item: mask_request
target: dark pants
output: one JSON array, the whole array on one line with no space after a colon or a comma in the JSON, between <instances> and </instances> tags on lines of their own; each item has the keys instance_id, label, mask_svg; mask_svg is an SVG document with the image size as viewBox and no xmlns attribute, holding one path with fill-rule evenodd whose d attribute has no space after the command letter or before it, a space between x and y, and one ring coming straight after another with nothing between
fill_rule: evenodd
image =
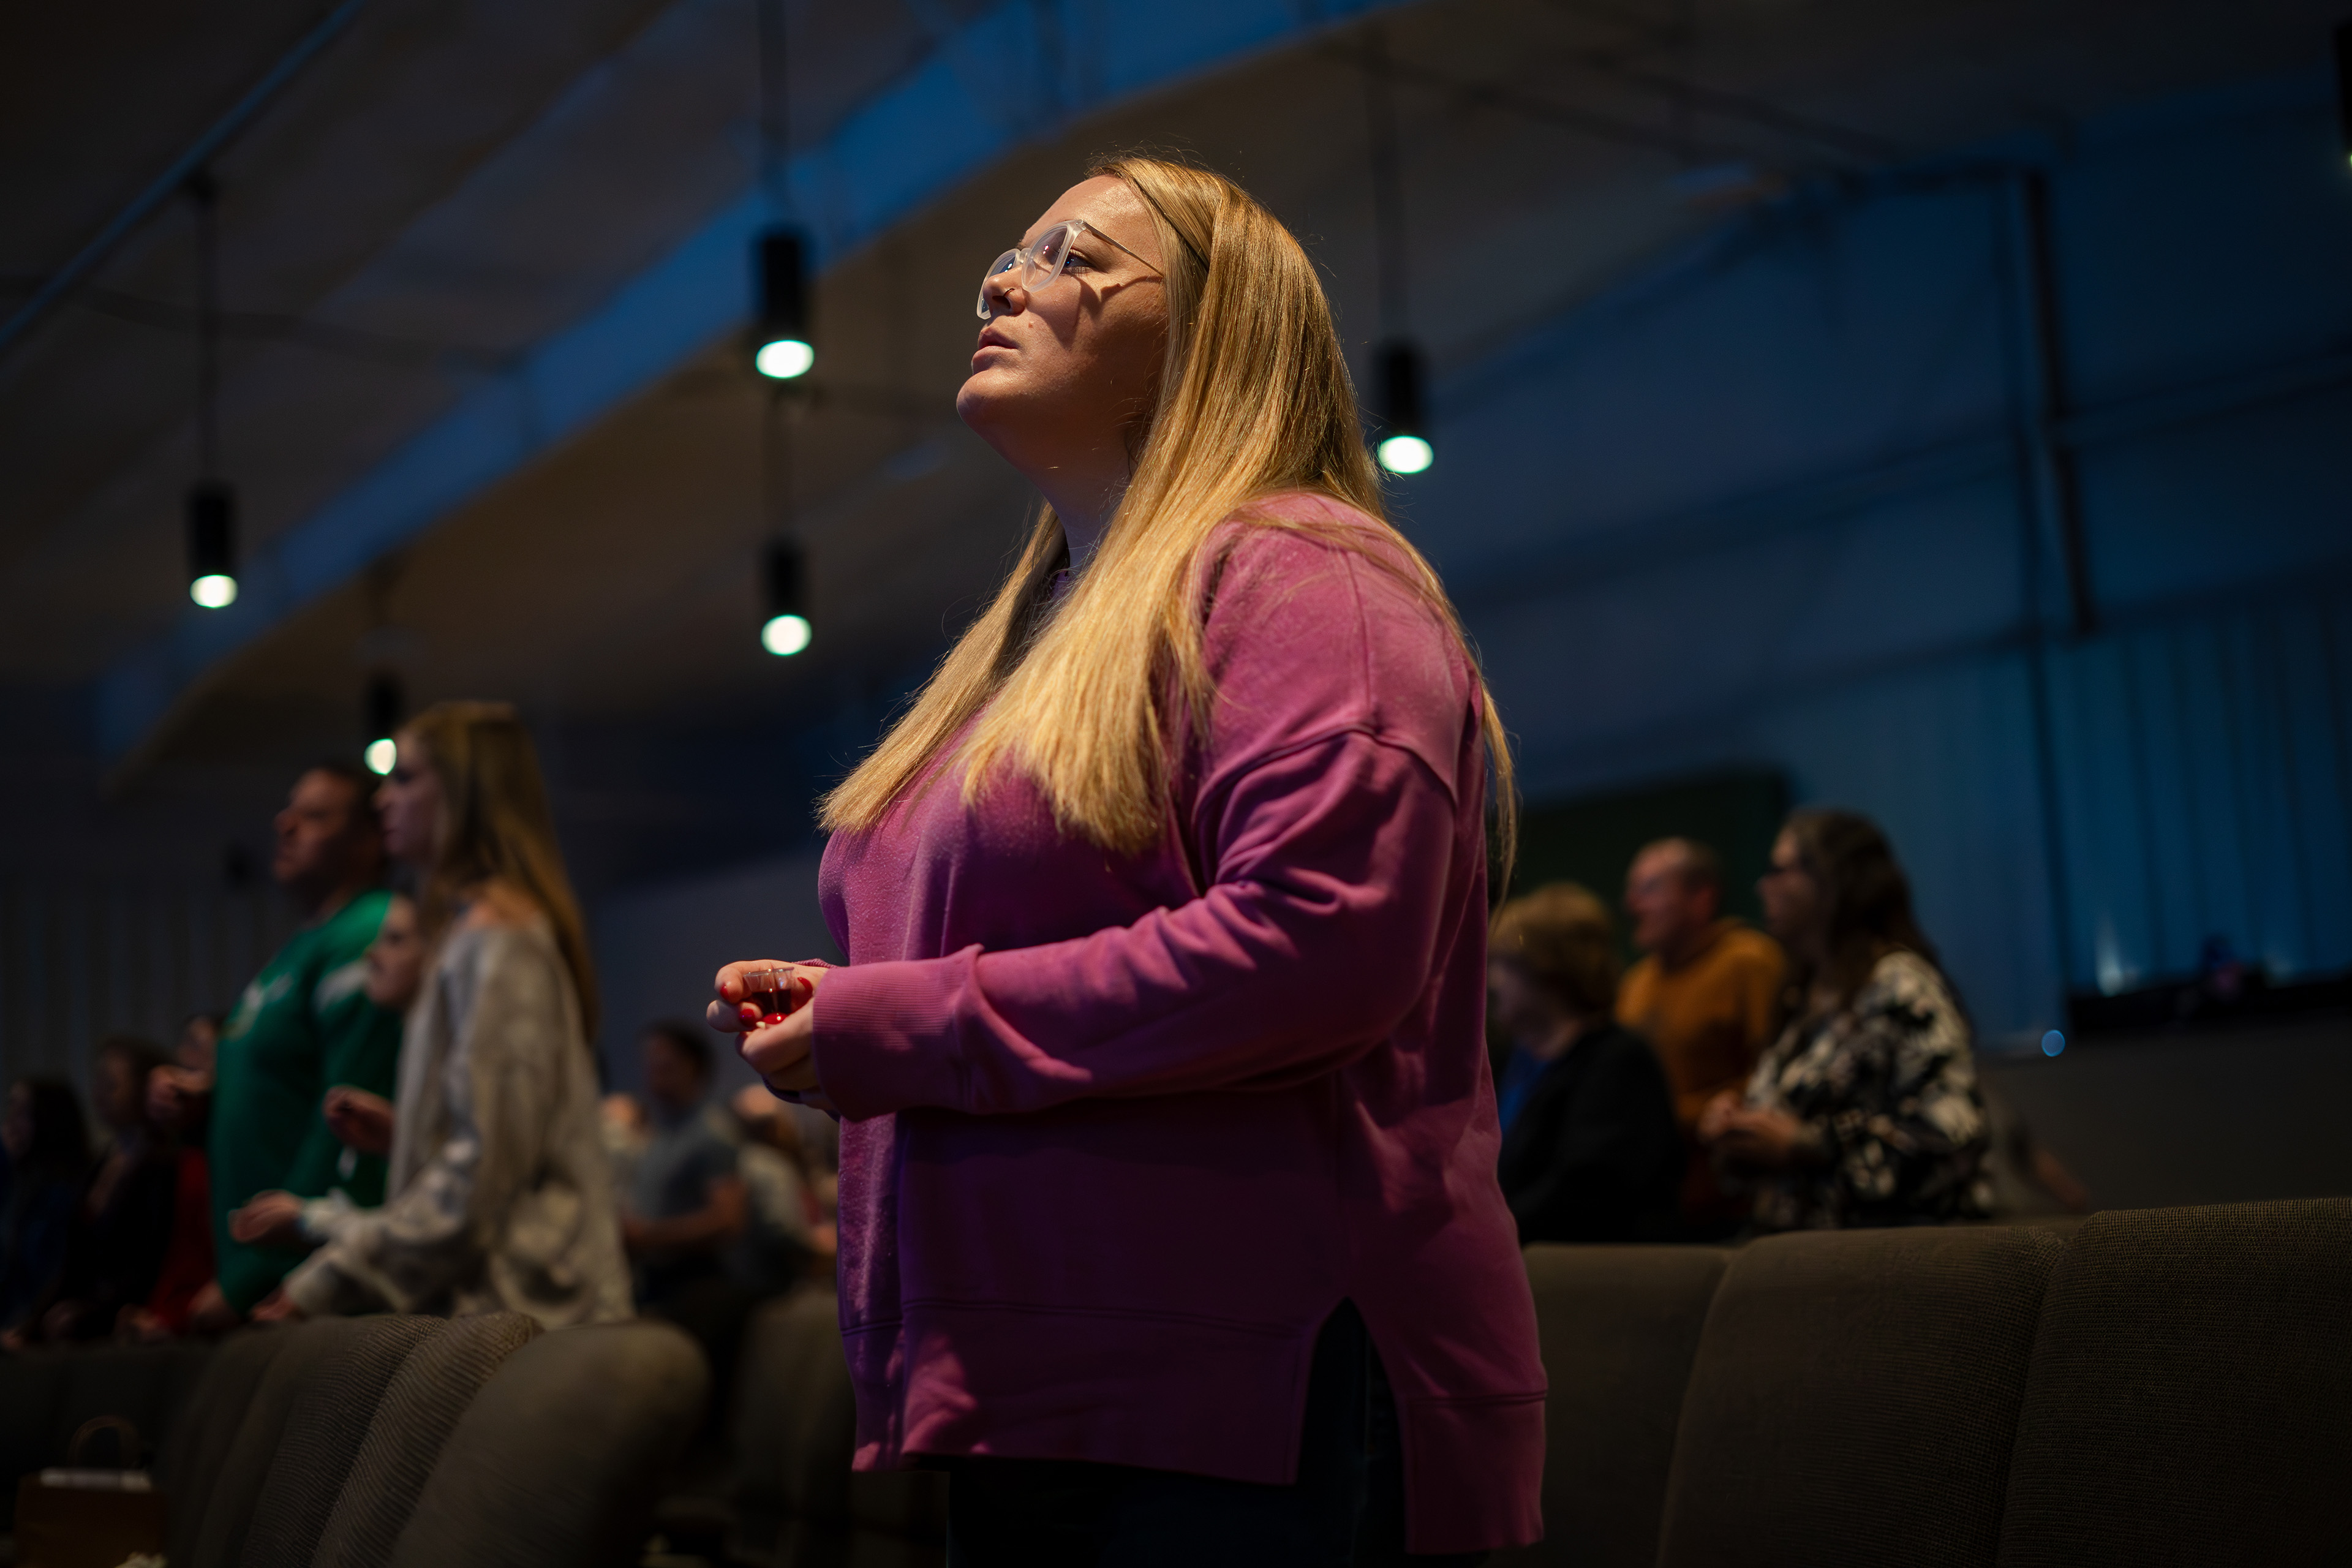
<instances>
[{"instance_id":1,"label":"dark pants","mask_svg":"<svg viewBox=\"0 0 2352 1568\"><path fill-rule=\"evenodd\" d=\"M1476 1564L1486 1553L1408 1557L1404 1551L1402 1462L1393 1395L1377 1353L1353 1303L1343 1302L1318 1334L1313 1356L1297 1483L1271 1486L1108 1464L974 1458L951 1461L947 1562L953 1568L1191 1568L1208 1563L1225 1568L1372 1568Z\"/></svg>"}]
</instances>

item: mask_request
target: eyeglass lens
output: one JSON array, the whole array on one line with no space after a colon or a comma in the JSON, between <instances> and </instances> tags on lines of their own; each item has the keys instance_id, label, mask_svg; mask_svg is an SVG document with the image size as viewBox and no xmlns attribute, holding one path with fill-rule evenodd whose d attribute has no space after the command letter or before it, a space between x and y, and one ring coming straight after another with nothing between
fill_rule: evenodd
<instances>
[{"instance_id":1,"label":"eyeglass lens","mask_svg":"<svg viewBox=\"0 0 2352 1568\"><path fill-rule=\"evenodd\" d=\"M1077 227L1072 223L1057 224L1042 235L1033 247L1009 249L999 257L984 277L977 305L977 315L984 321L992 316L987 285L1007 271L1020 268L1017 286L1031 291L1048 285L1062 273Z\"/></svg>"}]
</instances>

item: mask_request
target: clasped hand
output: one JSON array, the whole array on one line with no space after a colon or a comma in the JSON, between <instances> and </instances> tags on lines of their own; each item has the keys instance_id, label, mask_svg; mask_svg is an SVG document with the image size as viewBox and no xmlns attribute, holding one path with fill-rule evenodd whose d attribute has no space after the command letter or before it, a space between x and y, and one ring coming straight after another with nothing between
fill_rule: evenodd
<instances>
[{"instance_id":1,"label":"clasped hand","mask_svg":"<svg viewBox=\"0 0 2352 1568\"><path fill-rule=\"evenodd\" d=\"M737 1037L737 1053L758 1073L772 1091L837 1114L837 1110L821 1090L813 1052L814 1044L814 995L829 971L820 966L796 965L772 959L730 963L719 972L714 983L715 998L707 1010L707 1022L715 1031ZM747 1003L742 976L750 971L780 968L792 970L793 1009L779 1021L763 1025L756 1009Z\"/></svg>"},{"instance_id":2,"label":"clasped hand","mask_svg":"<svg viewBox=\"0 0 2352 1568\"><path fill-rule=\"evenodd\" d=\"M1698 1140L1736 1168L1756 1171L1782 1171L1811 1164L1813 1149L1806 1141L1804 1125L1787 1111L1777 1108L1746 1106L1733 1092L1726 1091L1708 1102L1697 1125Z\"/></svg>"}]
</instances>

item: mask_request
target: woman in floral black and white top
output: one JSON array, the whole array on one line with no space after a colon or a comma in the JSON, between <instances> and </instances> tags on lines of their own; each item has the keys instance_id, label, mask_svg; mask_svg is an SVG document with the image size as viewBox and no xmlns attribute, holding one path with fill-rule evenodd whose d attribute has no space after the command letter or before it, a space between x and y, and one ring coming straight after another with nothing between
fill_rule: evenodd
<instances>
[{"instance_id":1,"label":"woman in floral black and white top","mask_svg":"<svg viewBox=\"0 0 2352 1568\"><path fill-rule=\"evenodd\" d=\"M1727 1092L1707 1108L1698 1130L1727 1175L1753 1192L1755 1227L1765 1231L1923 1224L1985 1216L1990 1190L1981 1168L1989 1142L1985 1111L1976 1086L1969 1023L1913 916L1909 889L1881 829L1855 813L1818 810L1795 813L1782 829L1760 888L1771 931L1789 952L1798 974L1793 1021L1758 1064L1742 1100Z\"/></svg>"}]
</instances>

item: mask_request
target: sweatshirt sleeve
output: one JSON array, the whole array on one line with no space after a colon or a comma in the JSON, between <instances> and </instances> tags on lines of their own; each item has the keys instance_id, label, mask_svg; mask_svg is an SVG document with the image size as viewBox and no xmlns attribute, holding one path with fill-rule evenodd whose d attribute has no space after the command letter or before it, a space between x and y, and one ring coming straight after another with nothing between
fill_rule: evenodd
<instances>
[{"instance_id":1,"label":"sweatshirt sleeve","mask_svg":"<svg viewBox=\"0 0 2352 1568\"><path fill-rule=\"evenodd\" d=\"M428 1310L478 1269L541 1164L548 1123L546 1099L568 1039L562 974L549 956L514 932L494 930L481 935L450 1061L441 1141L407 1185L382 1207L305 1215L326 1232L326 1244L286 1280L288 1294L307 1311Z\"/></svg>"},{"instance_id":2,"label":"sweatshirt sleeve","mask_svg":"<svg viewBox=\"0 0 2352 1568\"><path fill-rule=\"evenodd\" d=\"M1360 561L1328 546L1281 539L1228 567L1206 637L1221 707L1184 813L1202 871L1199 895L1127 924L1042 946L845 966L828 974L814 1001L815 1058L824 1091L853 1120L924 1105L983 1114L1036 1110L1072 1100L1280 1087L1331 1071L1384 1039L1423 993L1441 932L1445 890L1465 836L1456 773L1475 699L1435 621Z\"/></svg>"}]
</instances>

